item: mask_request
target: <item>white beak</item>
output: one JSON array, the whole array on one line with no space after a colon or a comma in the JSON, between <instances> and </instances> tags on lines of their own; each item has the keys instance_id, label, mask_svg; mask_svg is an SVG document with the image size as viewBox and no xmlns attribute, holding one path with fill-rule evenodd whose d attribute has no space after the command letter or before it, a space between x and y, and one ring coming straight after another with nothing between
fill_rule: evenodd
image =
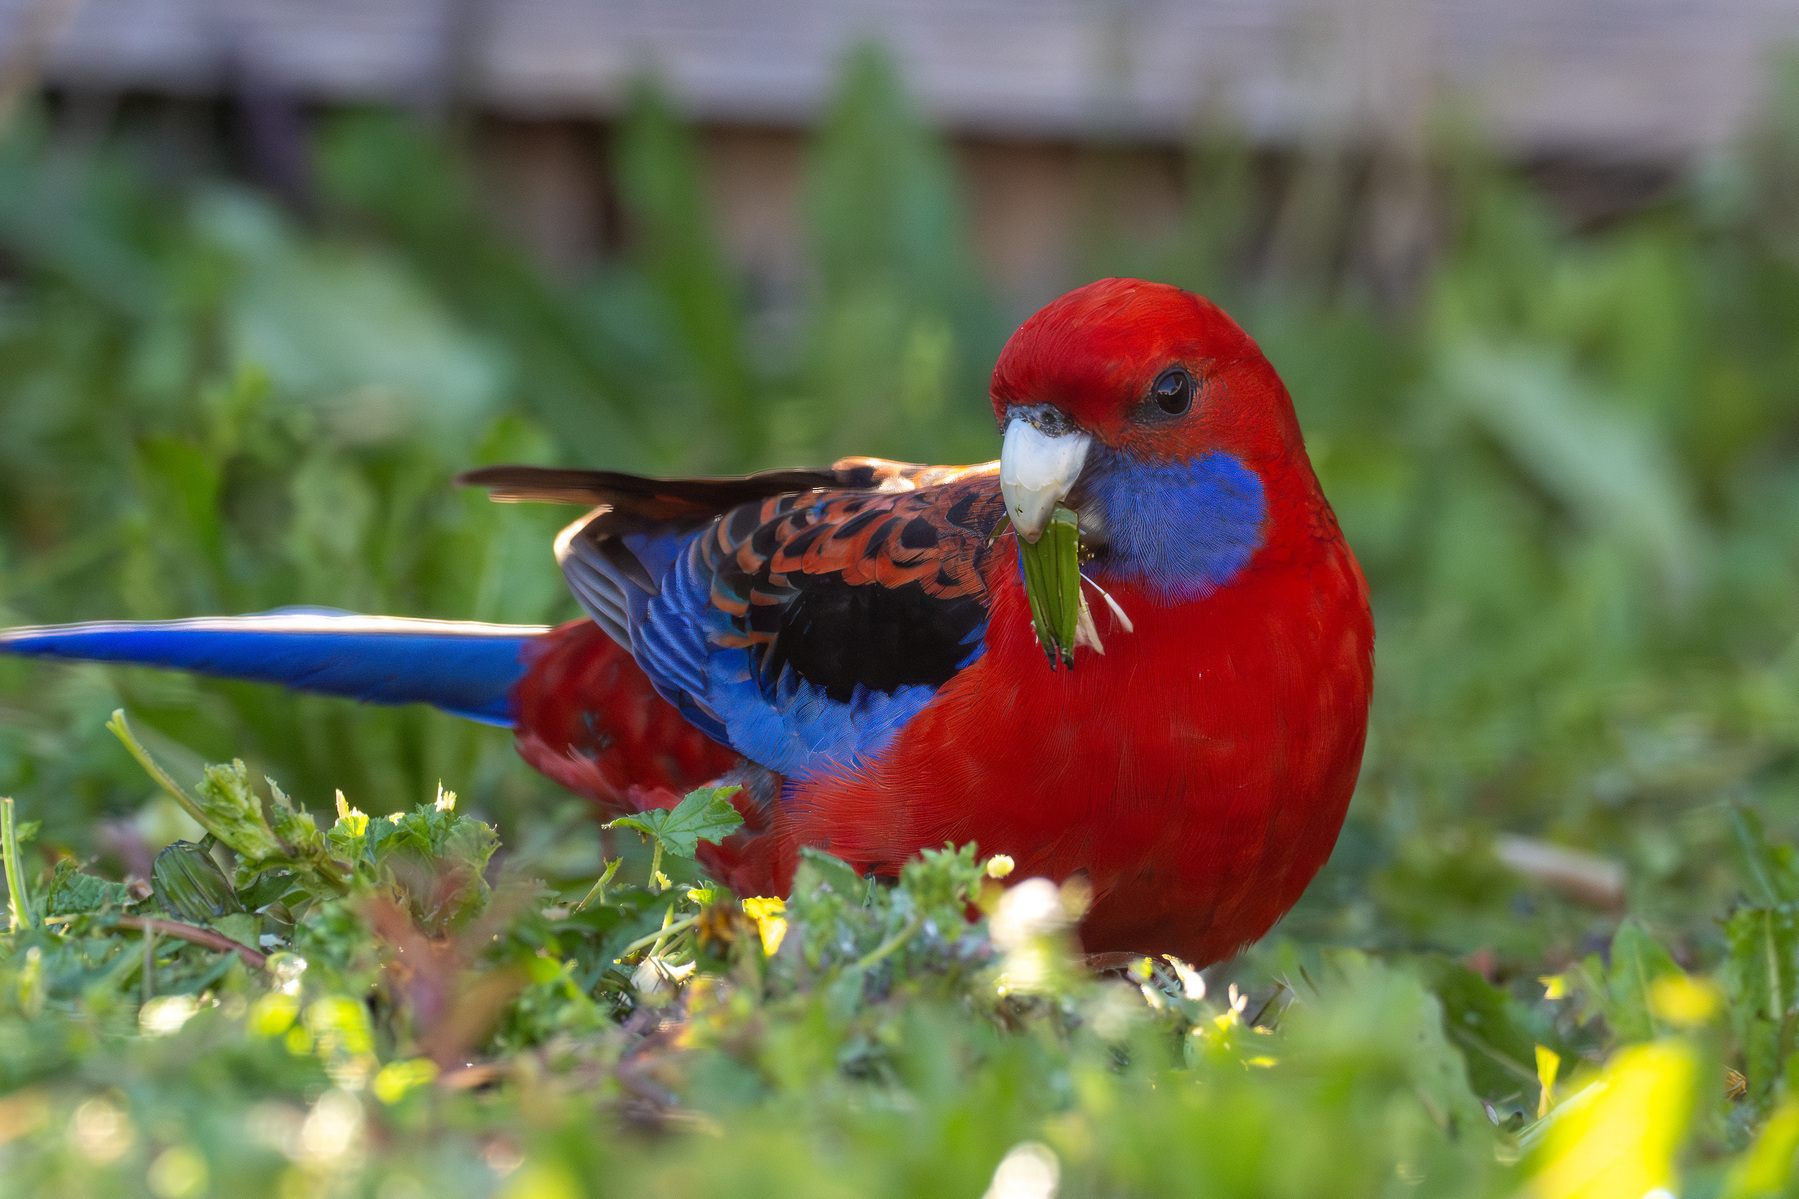
<instances>
[{"instance_id":1,"label":"white beak","mask_svg":"<svg viewBox=\"0 0 1799 1199\"><path fill-rule=\"evenodd\" d=\"M1000 460L1000 484L1012 526L1025 541L1035 543L1048 525L1057 502L1066 497L1081 473L1091 440L1087 434L1072 431L1058 436L1048 435L1024 419L1013 418L1006 429Z\"/></svg>"}]
</instances>

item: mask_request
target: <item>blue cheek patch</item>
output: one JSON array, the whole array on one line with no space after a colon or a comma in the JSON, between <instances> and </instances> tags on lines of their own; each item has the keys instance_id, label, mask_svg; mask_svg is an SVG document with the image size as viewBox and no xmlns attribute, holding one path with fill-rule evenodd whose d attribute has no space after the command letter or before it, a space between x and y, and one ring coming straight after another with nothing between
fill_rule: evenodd
<instances>
[{"instance_id":1,"label":"blue cheek patch","mask_svg":"<svg viewBox=\"0 0 1799 1199\"><path fill-rule=\"evenodd\" d=\"M1093 464L1086 487L1105 523L1109 546L1104 571L1142 582L1172 603L1195 600L1228 583L1246 566L1263 541L1268 506L1260 476L1234 456L1216 450L1192 461L1150 464L1111 454Z\"/></svg>"}]
</instances>

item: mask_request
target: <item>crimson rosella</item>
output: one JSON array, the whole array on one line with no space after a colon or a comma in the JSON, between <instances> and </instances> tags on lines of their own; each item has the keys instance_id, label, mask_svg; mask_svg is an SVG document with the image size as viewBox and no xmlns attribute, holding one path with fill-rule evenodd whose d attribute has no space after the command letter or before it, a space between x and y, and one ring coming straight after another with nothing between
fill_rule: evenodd
<instances>
[{"instance_id":1,"label":"crimson rosella","mask_svg":"<svg viewBox=\"0 0 1799 1199\"><path fill-rule=\"evenodd\" d=\"M992 376L991 403L1004 439L998 463L938 468L867 459L731 479L656 480L598 471L501 466L464 476L502 499L574 502L592 509L558 537L556 556L588 619L549 629L374 618L314 609L175 622L40 627L0 633L4 652L159 664L389 703L420 702L515 729L519 752L540 771L612 812L671 806L684 791L716 779L732 780L745 824L705 864L742 895L784 895L803 845L819 847L866 871L890 875L921 848L968 841L1016 860L1017 877L1086 878L1093 900L1080 932L1087 950L1171 953L1204 965L1265 934L1329 856L1358 775L1372 680L1372 625L1364 581L1312 470L1287 390L1252 340L1210 301L1170 286L1108 278L1064 295L1026 321L1006 344ZM1078 521L1079 583L1095 595L1072 646L1049 645L1033 617L1022 556L1057 519Z\"/></svg>"}]
</instances>

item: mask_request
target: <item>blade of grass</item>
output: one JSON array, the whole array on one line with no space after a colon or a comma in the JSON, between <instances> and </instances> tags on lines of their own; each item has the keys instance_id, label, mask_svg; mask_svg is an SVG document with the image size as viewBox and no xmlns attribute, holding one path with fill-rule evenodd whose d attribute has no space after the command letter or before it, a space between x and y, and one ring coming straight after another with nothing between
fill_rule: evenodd
<instances>
[{"instance_id":1,"label":"blade of grass","mask_svg":"<svg viewBox=\"0 0 1799 1199\"><path fill-rule=\"evenodd\" d=\"M16 830L14 800L10 797L0 798L0 849L3 853L3 861L11 913L11 929L15 932L34 926L33 914L30 906L26 879L24 875Z\"/></svg>"}]
</instances>

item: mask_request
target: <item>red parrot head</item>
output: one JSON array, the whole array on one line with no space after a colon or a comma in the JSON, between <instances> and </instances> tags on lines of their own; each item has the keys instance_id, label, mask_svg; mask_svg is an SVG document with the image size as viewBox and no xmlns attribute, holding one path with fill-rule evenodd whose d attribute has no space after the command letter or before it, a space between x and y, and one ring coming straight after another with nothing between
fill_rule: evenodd
<instances>
[{"instance_id":1,"label":"red parrot head","mask_svg":"<svg viewBox=\"0 0 1799 1199\"><path fill-rule=\"evenodd\" d=\"M1084 543L1096 551L1095 571L1125 580L1170 603L1196 599L1229 582L1267 541L1278 516L1318 494L1289 397L1281 381L1253 341L1216 304L1173 286L1130 279L1104 279L1067 293L1029 318L1006 343L992 377L991 398L1004 435L1000 478L1012 524L1030 542L1040 537L1059 501L1079 512Z\"/></svg>"}]
</instances>

